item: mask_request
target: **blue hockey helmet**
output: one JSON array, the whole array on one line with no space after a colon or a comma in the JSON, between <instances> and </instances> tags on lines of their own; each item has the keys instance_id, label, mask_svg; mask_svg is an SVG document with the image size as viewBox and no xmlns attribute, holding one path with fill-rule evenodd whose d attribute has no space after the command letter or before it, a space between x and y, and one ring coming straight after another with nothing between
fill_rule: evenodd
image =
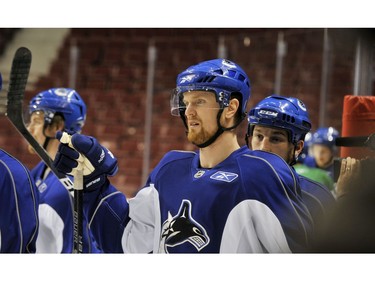
<instances>
[{"instance_id":1,"label":"blue hockey helmet","mask_svg":"<svg viewBox=\"0 0 375 281\"><path fill-rule=\"evenodd\" d=\"M295 145L300 140L304 140L305 136L311 129L311 125L305 104L299 99L292 97L285 97L277 95L271 95L259 102L254 108L249 111L248 118L248 136L250 136L255 125L260 125L279 128L287 130L289 133L289 141Z\"/></svg>"},{"instance_id":2,"label":"blue hockey helmet","mask_svg":"<svg viewBox=\"0 0 375 281\"><path fill-rule=\"evenodd\" d=\"M80 132L85 122L86 116L86 105L83 100L80 96L74 89L66 88L51 88L51 89L43 91L39 93L30 101L29 106L29 110L30 114L36 111L44 111L45 124L51 124L52 120L56 113L61 113L65 121L65 129L74 132Z\"/></svg>"},{"instance_id":3,"label":"blue hockey helmet","mask_svg":"<svg viewBox=\"0 0 375 281\"><path fill-rule=\"evenodd\" d=\"M312 136L311 143L311 145L317 144L324 145L328 147L332 150L336 147L335 142L337 137L339 137L339 131L332 127L321 127L316 130Z\"/></svg>"},{"instance_id":4,"label":"blue hockey helmet","mask_svg":"<svg viewBox=\"0 0 375 281\"><path fill-rule=\"evenodd\" d=\"M241 104L241 112L245 117L247 104L250 97L250 81L244 70L240 66L233 62L226 59L214 59L199 63L188 68L178 75L176 82L177 86L171 98L171 113L175 116L180 116L183 118L186 108L182 101L183 99L183 93L190 91L207 91L215 93L217 101L221 108L227 107L232 93L239 93L242 99Z\"/></svg>"}]
</instances>

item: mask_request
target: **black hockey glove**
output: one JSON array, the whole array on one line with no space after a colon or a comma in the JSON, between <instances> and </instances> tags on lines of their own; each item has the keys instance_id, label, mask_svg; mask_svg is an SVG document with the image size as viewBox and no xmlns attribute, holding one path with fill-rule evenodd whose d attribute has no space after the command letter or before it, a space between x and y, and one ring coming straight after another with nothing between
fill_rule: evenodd
<instances>
[{"instance_id":1,"label":"black hockey glove","mask_svg":"<svg viewBox=\"0 0 375 281\"><path fill-rule=\"evenodd\" d=\"M79 134L75 134L70 136L60 131L56 133L56 138L61 141L55 159L53 163L57 170L62 173L72 175L74 174L74 169L77 169L79 162L83 168L84 187L86 191L95 189L101 187L106 181L107 176L112 176L116 174L118 169L118 165L117 160L111 152L106 148L100 145L96 138Z\"/></svg>"}]
</instances>

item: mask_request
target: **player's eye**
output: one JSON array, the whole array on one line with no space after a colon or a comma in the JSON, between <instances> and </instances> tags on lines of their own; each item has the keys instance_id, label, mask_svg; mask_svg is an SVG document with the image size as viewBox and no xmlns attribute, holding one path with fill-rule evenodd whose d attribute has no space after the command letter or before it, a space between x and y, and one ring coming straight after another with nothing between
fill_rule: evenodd
<instances>
[{"instance_id":1,"label":"player's eye","mask_svg":"<svg viewBox=\"0 0 375 281\"><path fill-rule=\"evenodd\" d=\"M195 105L197 106L201 106L201 105L205 104L205 100L201 99L199 99L195 101Z\"/></svg>"},{"instance_id":2,"label":"player's eye","mask_svg":"<svg viewBox=\"0 0 375 281\"><path fill-rule=\"evenodd\" d=\"M279 137L272 137L271 140L271 142L275 143L279 143L284 141L284 139Z\"/></svg>"},{"instance_id":3,"label":"player's eye","mask_svg":"<svg viewBox=\"0 0 375 281\"><path fill-rule=\"evenodd\" d=\"M256 134L255 137L260 141L262 141L264 138L264 136L260 134Z\"/></svg>"}]
</instances>

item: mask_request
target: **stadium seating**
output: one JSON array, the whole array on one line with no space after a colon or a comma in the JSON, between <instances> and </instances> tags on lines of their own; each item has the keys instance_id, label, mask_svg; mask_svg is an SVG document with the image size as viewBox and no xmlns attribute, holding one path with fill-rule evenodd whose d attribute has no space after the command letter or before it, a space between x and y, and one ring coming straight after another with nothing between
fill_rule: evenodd
<instances>
[{"instance_id":1,"label":"stadium seating","mask_svg":"<svg viewBox=\"0 0 375 281\"><path fill-rule=\"evenodd\" d=\"M120 167L119 174L110 180L130 198L144 184L141 179L145 143L144 136L147 84L148 48L152 43L157 49L155 68L152 109L152 124L150 158L150 170L156 165L165 152L172 149L196 149L186 141L184 128L179 117L171 117L169 101L171 91L175 86L176 75L192 64L218 57L218 42L224 38L228 58L240 63L251 79L252 83L252 97L248 107L256 104L259 100L272 93L274 85L277 35L280 30L265 29L171 28L72 28L61 46L48 74L39 78L35 84L33 92L26 92L27 101L37 92L53 87L69 87L69 58L71 45L79 48L79 56L75 86L86 102L88 107L87 121L82 133L97 137L101 142L107 144L118 158ZM296 31L297 35L291 34L288 38L288 63L285 63L283 93L301 97L311 107L313 122L317 123L318 113L317 97L320 91L320 85L316 80L320 78L321 62L321 47L322 29ZM31 160L24 145L16 148L16 155L27 164L33 164L39 159ZM335 109L331 116L341 123L341 113L336 109L341 107L340 98L330 99ZM349 88L347 84L331 80L340 96L346 94ZM246 121L238 128L240 144L245 144L244 139L246 127ZM0 122L1 133L12 135L12 128L5 129L1 127L7 120L1 117ZM349 77L352 70L344 64L342 73ZM0 138L0 142L16 142L17 136L8 139ZM337 51L336 56L348 56L349 48L343 52ZM252 44L244 44L244 38L251 38Z\"/></svg>"}]
</instances>

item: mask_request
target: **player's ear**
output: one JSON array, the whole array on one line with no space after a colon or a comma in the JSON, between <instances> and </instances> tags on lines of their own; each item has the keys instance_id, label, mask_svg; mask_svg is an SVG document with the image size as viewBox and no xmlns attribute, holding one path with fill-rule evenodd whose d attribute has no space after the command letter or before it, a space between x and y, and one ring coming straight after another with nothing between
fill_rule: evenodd
<instances>
[{"instance_id":1,"label":"player's ear","mask_svg":"<svg viewBox=\"0 0 375 281\"><path fill-rule=\"evenodd\" d=\"M304 146L304 142L303 140L299 140L296 145L295 148L295 157L298 157L302 151Z\"/></svg>"},{"instance_id":2,"label":"player's ear","mask_svg":"<svg viewBox=\"0 0 375 281\"><path fill-rule=\"evenodd\" d=\"M62 131L65 127L65 120L64 122L63 118L58 118L56 124L55 122L56 126L56 131Z\"/></svg>"},{"instance_id":3,"label":"player's ear","mask_svg":"<svg viewBox=\"0 0 375 281\"><path fill-rule=\"evenodd\" d=\"M54 136L57 133L55 132L61 131L63 130L65 126L65 122L62 116L59 115L55 115L53 118L52 122L48 127L50 133Z\"/></svg>"},{"instance_id":4,"label":"player's ear","mask_svg":"<svg viewBox=\"0 0 375 281\"><path fill-rule=\"evenodd\" d=\"M234 99L230 99L229 104L227 108L226 117L229 118L230 118L236 115L236 113L239 109L240 103L238 99L236 98L232 98Z\"/></svg>"}]
</instances>

